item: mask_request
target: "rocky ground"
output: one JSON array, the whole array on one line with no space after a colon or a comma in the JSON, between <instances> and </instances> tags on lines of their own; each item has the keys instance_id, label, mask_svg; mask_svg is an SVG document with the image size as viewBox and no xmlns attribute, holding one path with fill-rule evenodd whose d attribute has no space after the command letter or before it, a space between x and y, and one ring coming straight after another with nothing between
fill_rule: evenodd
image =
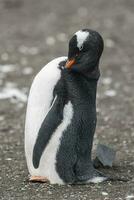
<instances>
[{"instance_id":1,"label":"rocky ground","mask_svg":"<svg viewBox=\"0 0 134 200\"><path fill-rule=\"evenodd\" d=\"M134 50L134 0L115 0L111 1L105 0L82 0L70 0L66 1L58 0L53 1L35 0L1 0L0 3L0 183L0 199L5 200L36 200L41 199L62 200L66 199L73 200L115 200L134 199L134 88L134 58L133 54ZM126 177L131 179L127 182L110 182L93 185L73 186L57 186L46 184L30 183L27 181L28 175L24 153L24 124L27 96L31 82L35 74L49 61L55 57L67 54L68 42L68 38L76 31L85 27L97 30L102 34L105 42L105 49L100 63L101 71L101 78L99 82L97 103L98 123L96 133L96 140L113 148L117 151L116 160L112 169L104 169L105 173L120 177Z\"/></svg>"}]
</instances>

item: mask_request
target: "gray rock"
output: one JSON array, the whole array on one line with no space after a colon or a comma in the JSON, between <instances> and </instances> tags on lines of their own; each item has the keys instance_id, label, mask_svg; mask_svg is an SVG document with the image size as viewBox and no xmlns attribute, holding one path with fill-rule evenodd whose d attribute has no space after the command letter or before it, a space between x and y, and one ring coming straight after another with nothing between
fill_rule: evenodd
<instances>
[{"instance_id":1,"label":"gray rock","mask_svg":"<svg viewBox=\"0 0 134 200\"><path fill-rule=\"evenodd\" d=\"M115 159L116 154L115 150L114 150L111 148L105 145L99 144L98 143L96 154L96 159L95 157L93 164L94 162L94 166L97 168L102 167L104 166L105 167L112 167L113 165L113 163Z\"/></svg>"}]
</instances>

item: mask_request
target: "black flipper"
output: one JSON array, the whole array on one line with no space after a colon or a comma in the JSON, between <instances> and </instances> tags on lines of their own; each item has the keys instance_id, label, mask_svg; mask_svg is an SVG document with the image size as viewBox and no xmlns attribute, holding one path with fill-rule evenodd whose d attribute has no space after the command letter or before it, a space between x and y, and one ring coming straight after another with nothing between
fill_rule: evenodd
<instances>
[{"instance_id":1,"label":"black flipper","mask_svg":"<svg viewBox=\"0 0 134 200\"><path fill-rule=\"evenodd\" d=\"M64 99L60 97L56 96L55 97L53 101L49 111L47 115L42 123L42 124L39 130L38 136L35 143L33 151L33 166L36 168L40 167L39 166L40 161L42 154L45 149L45 148L49 141L53 133L61 122L63 118L63 111L65 103Z\"/></svg>"}]
</instances>

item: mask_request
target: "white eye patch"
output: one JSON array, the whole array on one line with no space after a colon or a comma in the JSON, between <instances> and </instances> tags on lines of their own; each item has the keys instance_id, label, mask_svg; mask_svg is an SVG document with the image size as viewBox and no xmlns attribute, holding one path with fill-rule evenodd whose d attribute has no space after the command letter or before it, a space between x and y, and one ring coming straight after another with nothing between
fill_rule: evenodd
<instances>
[{"instance_id":1,"label":"white eye patch","mask_svg":"<svg viewBox=\"0 0 134 200\"><path fill-rule=\"evenodd\" d=\"M83 31L79 30L81 31L79 31L75 33L77 40L77 47L80 49L78 50L82 50L83 46L83 44L86 40L89 35L89 32Z\"/></svg>"}]
</instances>

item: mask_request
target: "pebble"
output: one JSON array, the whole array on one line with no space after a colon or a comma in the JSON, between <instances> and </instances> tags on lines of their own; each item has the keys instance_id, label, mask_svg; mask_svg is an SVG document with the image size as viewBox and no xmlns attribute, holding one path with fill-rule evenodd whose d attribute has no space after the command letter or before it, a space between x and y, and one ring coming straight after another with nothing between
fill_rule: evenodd
<instances>
[{"instance_id":1,"label":"pebble","mask_svg":"<svg viewBox=\"0 0 134 200\"><path fill-rule=\"evenodd\" d=\"M50 36L46 38L46 43L47 45L52 46L55 44L55 38L51 36Z\"/></svg>"},{"instance_id":2,"label":"pebble","mask_svg":"<svg viewBox=\"0 0 134 200\"><path fill-rule=\"evenodd\" d=\"M5 73L7 73L15 71L16 67L15 65L11 64L6 64L4 65L0 65L0 72Z\"/></svg>"},{"instance_id":3,"label":"pebble","mask_svg":"<svg viewBox=\"0 0 134 200\"><path fill-rule=\"evenodd\" d=\"M22 71L23 74L26 75L32 74L33 70L31 67L26 67L28 68L24 68Z\"/></svg>"},{"instance_id":4,"label":"pebble","mask_svg":"<svg viewBox=\"0 0 134 200\"><path fill-rule=\"evenodd\" d=\"M106 192L102 192L103 197L104 196L107 196L109 194Z\"/></svg>"},{"instance_id":5,"label":"pebble","mask_svg":"<svg viewBox=\"0 0 134 200\"><path fill-rule=\"evenodd\" d=\"M53 193L50 191L46 192L51 195Z\"/></svg>"},{"instance_id":6,"label":"pebble","mask_svg":"<svg viewBox=\"0 0 134 200\"><path fill-rule=\"evenodd\" d=\"M111 90L104 91L106 92L104 94L107 96L112 97L116 96L116 91L111 89Z\"/></svg>"},{"instance_id":7,"label":"pebble","mask_svg":"<svg viewBox=\"0 0 134 200\"><path fill-rule=\"evenodd\" d=\"M134 195L128 195L126 198L126 200L134 200Z\"/></svg>"},{"instance_id":8,"label":"pebble","mask_svg":"<svg viewBox=\"0 0 134 200\"><path fill-rule=\"evenodd\" d=\"M108 85L112 83L112 79L109 77L104 78L102 79L102 83L105 85Z\"/></svg>"},{"instance_id":9,"label":"pebble","mask_svg":"<svg viewBox=\"0 0 134 200\"><path fill-rule=\"evenodd\" d=\"M0 121L2 121L6 118L4 116L0 116Z\"/></svg>"},{"instance_id":10,"label":"pebble","mask_svg":"<svg viewBox=\"0 0 134 200\"><path fill-rule=\"evenodd\" d=\"M4 160L10 161L13 159L11 158L7 158Z\"/></svg>"},{"instance_id":11,"label":"pebble","mask_svg":"<svg viewBox=\"0 0 134 200\"><path fill-rule=\"evenodd\" d=\"M115 44L113 40L108 38L108 39L105 40L105 43L106 47L111 48L113 48Z\"/></svg>"}]
</instances>

